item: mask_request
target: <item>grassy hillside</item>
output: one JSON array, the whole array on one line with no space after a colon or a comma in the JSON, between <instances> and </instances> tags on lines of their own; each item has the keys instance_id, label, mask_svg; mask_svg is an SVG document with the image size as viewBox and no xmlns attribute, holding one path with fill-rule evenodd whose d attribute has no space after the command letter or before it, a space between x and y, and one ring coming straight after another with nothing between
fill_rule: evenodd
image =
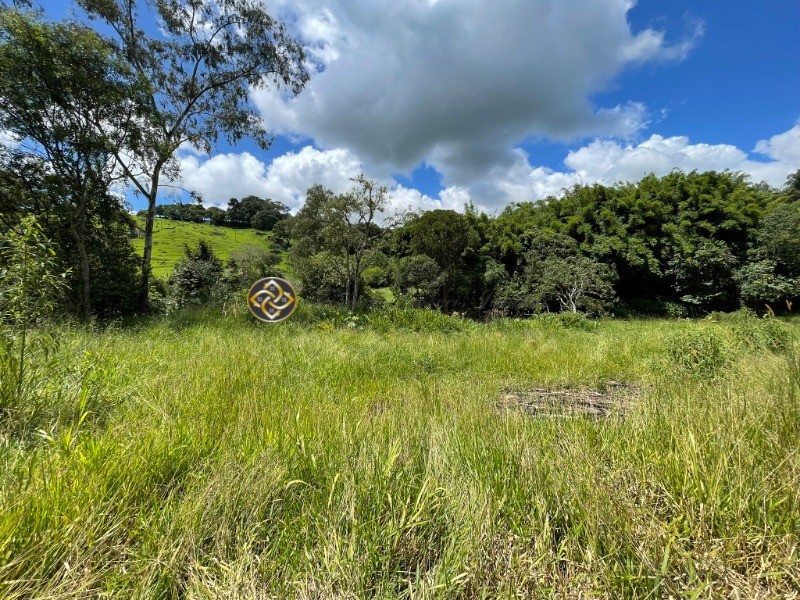
<instances>
[{"instance_id":1,"label":"grassy hillside","mask_svg":"<svg viewBox=\"0 0 800 600\"><path fill-rule=\"evenodd\" d=\"M648 598L792 598L800 583L800 363L787 342L800 326L756 319L727 323L660 321L586 323L552 318L481 325L431 312L388 310L355 318L342 311L302 304L289 322L266 326L243 314L185 313L123 327L57 330L61 347L47 370L30 374L21 405L3 407L0 492L0 596L7 598ZM550 397L554 410L535 410L537 397ZM608 400L609 416L586 410Z\"/></svg>"},{"instance_id":2,"label":"grassy hillside","mask_svg":"<svg viewBox=\"0 0 800 600\"><path fill-rule=\"evenodd\" d=\"M215 253L223 260L227 259L231 252L242 245L253 244L271 248L270 233L249 229L238 229L216 226L206 223L187 223L158 218L155 222L153 242L153 271L156 276L165 277L170 274L175 264L184 254L184 243L194 247L201 239L206 239L212 246ZM133 243L138 253L143 254L144 238L134 238Z\"/></svg>"}]
</instances>

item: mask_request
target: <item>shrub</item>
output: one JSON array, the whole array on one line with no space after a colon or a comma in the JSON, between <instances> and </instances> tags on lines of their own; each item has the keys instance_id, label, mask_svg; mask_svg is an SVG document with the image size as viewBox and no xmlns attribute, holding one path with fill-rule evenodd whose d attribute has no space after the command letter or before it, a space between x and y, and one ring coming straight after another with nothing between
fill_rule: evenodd
<instances>
[{"instance_id":1,"label":"shrub","mask_svg":"<svg viewBox=\"0 0 800 600\"><path fill-rule=\"evenodd\" d=\"M786 325L776 318L768 316L760 318L750 309L744 308L732 313L723 313L715 312L710 314L707 319L721 324L730 331L737 345L744 350L759 351L784 352L788 347L791 340L790 332Z\"/></svg>"},{"instance_id":2,"label":"shrub","mask_svg":"<svg viewBox=\"0 0 800 600\"><path fill-rule=\"evenodd\" d=\"M597 325L596 321L589 319L584 313L561 312L563 313L546 313L537 315L532 319L535 324L545 328L556 328L586 330L587 331L596 329Z\"/></svg>"},{"instance_id":3,"label":"shrub","mask_svg":"<svg viewBox=\"0 0 800 600\"><path fill-rule=\"evenodd\" d=\"M44 391L53 377L52 358L59 346L59 338L44 331L36 331L35 326L50 319L65 289L64 278L56 273L58 263L55 251L34 217L28 217L21 220L17 227L0 236L0 383L0 428L23 429L34 422L33 416L39 413L38 407L50 403L53 399Z\"/></svg>"},{"instance_id":4,"label":"shrub","mask_svg":"<svg viewBox=\"0 0 800 600\"><path fill-rule=\"evenodd\" d=\"M240 247L231 253L227 263L224 278L226 284L233 289L248 288L256 281L265 277L274 276L281 277L282 273L278 266L282 259L279 254L270 252L259 246L251 244Z\"/></svg>"},{"instance_id":5,"label":"shrub","mask_svg":"<svg viewBox=\"0 0 800 600\"><path fill-rule=\"evenodd\" d=\"M665 341L666 357L670 366L674 366L683 371L702 376L712 376L728 364L732 357L732 351L727 341L720 330L711 326L706 326L678 331L668 336Z\"/></svg>"},{"instance_id":6,"label":"shrub","mask_svg":"<svg viewBox=\"0 0 800 600\"><path fill-rule=\"evenodd\" d=\"M202 304L209 301L215 288L220 282L223 271L222 263L216 256L208 243L201 239L196 248L185 246L185 258L176 264L170 279L170 283L173 287L172 293L177 306L181 307L191 304Z\"/></svg>"}]
</instances>

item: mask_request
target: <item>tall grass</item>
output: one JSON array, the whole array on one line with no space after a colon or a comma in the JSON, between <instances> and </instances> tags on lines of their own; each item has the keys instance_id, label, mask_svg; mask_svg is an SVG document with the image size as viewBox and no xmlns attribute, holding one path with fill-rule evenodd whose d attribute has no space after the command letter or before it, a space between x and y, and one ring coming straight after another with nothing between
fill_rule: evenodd
<instances>
[{"instance_id":1,"label":"tall grass","mask_svg":"<svg viewBox=\"0 0 800 600\"><path fill-rule=\"evenodd\" d=\"M744 335L730 324L655 321L601 322L593 326L529 322L499 322L486 325L412 312L367 315L353 325L348 315L307 315L280 325L255 324L238 315L189 314L100 331L63 329L60 359L65 366L82 359L95 366L84 374L70 372L53 403L84 406L74 417L36 422L41 435L24 437L8 429L3 442L0 505L0 593L3 597L278 598L742 597L788 597L800 589L798 532L800 528L800 362L790 349L743 343ZM643 393L623 417L606 419L538 417L497 410L495 403L503 388L568 387L601 388L609 378L640 385ZM691 363L669 370L670 353L688 349L712 327L727 358L708 371ZM796 336L796 323L777 327ZM93 385L76 386L86 376Z\"/></svg>"}]
</instances>

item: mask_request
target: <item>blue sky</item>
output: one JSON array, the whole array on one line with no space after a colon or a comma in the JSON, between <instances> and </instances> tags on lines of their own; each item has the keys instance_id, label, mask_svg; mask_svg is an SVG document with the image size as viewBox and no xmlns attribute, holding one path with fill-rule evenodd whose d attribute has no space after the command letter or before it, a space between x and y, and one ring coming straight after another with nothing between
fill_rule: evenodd
<instances>
[{"instance_id":1,"label":"blue sky","mask_svg":"<svg viewBox=\"0 0 800 600\"><path fill-rule=\"evenodd\" d=\"M264 153L251 143L220 147L210 156L182 151L182 185L200 191L206 204L219 204L250 193L282 200L295 209L302 204L306 187L318 182L341 192L349 186L349 178L361 171L390 185L396 207L459 208L469 199L491 213L512 202L539 199L575 183L634 181L648 172L665 173L675 168L740 170L776 186L800 166L800 5L794 0L708 2L604 0L278 0L266 3L269 11L289 21L313 60L311 82L300 96L290 99L268 90L254 91L253 102L277 138L272 148ZM54 19L65 15L70 3L51 0L44 5Z\"/></svg>"}]
</instances>

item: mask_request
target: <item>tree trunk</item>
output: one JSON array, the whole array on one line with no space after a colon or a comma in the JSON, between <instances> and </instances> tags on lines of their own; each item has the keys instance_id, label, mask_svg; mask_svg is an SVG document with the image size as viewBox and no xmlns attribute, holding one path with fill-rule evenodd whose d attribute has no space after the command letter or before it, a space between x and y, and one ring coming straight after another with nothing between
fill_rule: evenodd
<instances>
[{"instance_id":1,"label":"tree trunk","mask_svg":"<svg viewBox=\"0 0 800 600\"><path fill-rule=\"evenodd\" d=\"M345 306L349 309L351 306L351 280L350 259L349 252L346 258L346 289Z\"/></svg>"},{"instance_id":2,"label":"tree trunk","mask_svg":"<svg viewBox=\"0 0 800 600\"><path fill-rule=\"evenodd\" d=\"M152 248L155 213L161 165L157 165L155 169L148 198L148 204L145 229L144 249L142 263L142 282L140 290L139 303L139 308L140 312L147 312L149 308L149 287L151 272Z\"/></svg>"},{"instance_id":3,"label":"tree trunk","mask_svg":"<svg viewBox=\"0 0 800 600\"><path fill-rule=\"evenodd\" d=\"M353 276L353 297L352 302L354 310L356 308L359 300L359 274L360 260L356 258Z\"/></svg>"},{"instance_id":4,"label":"tree trunk","mask_svg":"<svg viewBox=\"0 0 800 600\"><path fill-rule=\"evenodd\" d=\"M81 288L79 299L79 314L82 320L88 321L91 315L91 282L89 260L86 244L86 201L82 198L77 209L75 214L71 215L70 222L71 229L79 256Z\"/></svg>"}]
</instances>

